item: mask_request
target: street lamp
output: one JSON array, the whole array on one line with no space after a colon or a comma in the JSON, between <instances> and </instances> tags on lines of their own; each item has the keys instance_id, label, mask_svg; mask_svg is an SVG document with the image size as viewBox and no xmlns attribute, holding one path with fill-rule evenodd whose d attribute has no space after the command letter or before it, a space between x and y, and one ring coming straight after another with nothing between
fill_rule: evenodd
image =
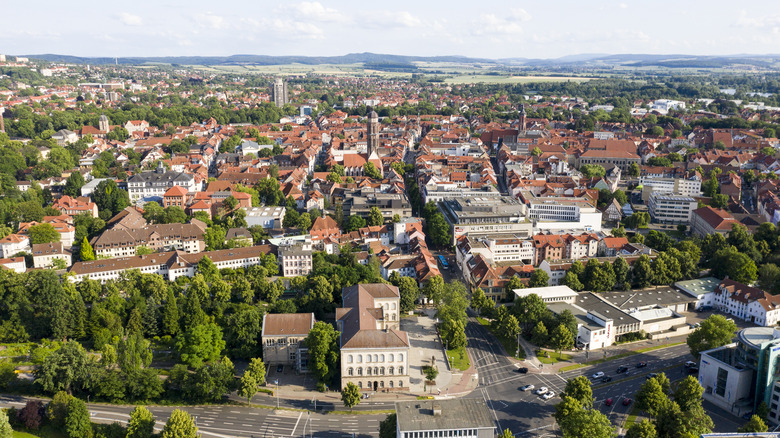
<instances>
[{"instance_id":1,"label":"street lamp","mask_svg":"<svg viewBox=\"0 0 780 438\"><path fill-rule=\"evenodd\" d=\"M279 383L277 378L275 381L276 387L277 409L279 409L279 398L278 387Z\"/></svg>"}]
</instances>

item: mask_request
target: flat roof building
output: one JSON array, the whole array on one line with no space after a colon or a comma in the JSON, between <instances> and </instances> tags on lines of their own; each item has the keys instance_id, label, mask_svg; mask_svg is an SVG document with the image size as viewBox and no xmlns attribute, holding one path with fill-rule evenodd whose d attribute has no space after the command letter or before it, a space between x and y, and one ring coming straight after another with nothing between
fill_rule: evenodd
<instances>
[{"instance_id":1,"label":"flat roof building","mask_svg":"<svg viewBox=\"0 0 780 438\"><path fill-rule=\"evenodd\" d=\"M397 428L396 438L437 438L452 437L483 438L494 438L495 434L496 424L484 399L480 398L458 398L443 400L425 400L396 402Z\"/></svg>"}]
</instances>

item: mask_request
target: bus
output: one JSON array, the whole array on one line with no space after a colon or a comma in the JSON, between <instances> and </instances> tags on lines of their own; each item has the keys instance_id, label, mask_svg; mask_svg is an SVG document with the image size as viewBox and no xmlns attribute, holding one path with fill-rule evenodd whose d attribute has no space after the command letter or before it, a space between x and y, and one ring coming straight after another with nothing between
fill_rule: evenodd
<instances>
[{"instance_id":1,"label":"bus","mask_svg":"<svg viewBox=\"0 0 780 438\"><path fill-rule=\"evenodd\" d=\"M439 261L442 266L443 269L448 270L449 268L449 266L445 258L441 255L438 256Z\"/></svg>"}]
</instances>

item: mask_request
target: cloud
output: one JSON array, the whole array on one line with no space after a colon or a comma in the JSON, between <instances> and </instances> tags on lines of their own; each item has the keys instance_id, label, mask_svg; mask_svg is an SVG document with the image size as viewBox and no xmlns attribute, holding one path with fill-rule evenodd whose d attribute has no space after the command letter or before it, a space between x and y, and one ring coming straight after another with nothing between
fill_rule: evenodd
<instances>
[{"instance_id":1,"label":"cloud","mask_svg":"<svg viewBox=\"0 0 780 438\"><path fill-rule=\"evenodd\" d=\"M328 22L343 21L345 16L335 9L326 7L318 2L309 2L305 1L300 3L289 5L288 8L292 11L296 18L302 19L306 19L321 22Z\"/></svg>"},{"instance_id":2,"label":"cloud","mask_svg":"<svg viewBox=\"0 0 780 438\"><path fill-rule=\"evenodd\" d=\"M121 12L118 17L121 22L126 25L131 26L142 26L143 22L141 17L137 15L131 14L127 12Z\"/></svg>"},{"instance_id":3,"label":"cloud","mask_svg":"<svg viewBox=\"0 0 780 438\"><path fill-rule=\"evenodd\" d=\"M324 38L324 33L321 28L312 23L306 23L294 20L275 18L270 22L270 26L278 33L292 38L305 39L320 39Z\"/></svg>"},{"instance_id":4,"label":"cloud","mask_svg":"<svg viewBox=\"0 0 780 438\"><path fill-rule=\"evenodd\" d=\"M359 14L356 18L356 22L361 26L366 28L379 29L417 28L425 25L421 19L409 12L404 11L374 10L372 11L365 11Z\"/></svg>"},{"instance_id":5,"label":"cloud","mask_svg":"<svg viewBox=\"0 0 780 438\"><path fill-rule=\"evenodd\" d=\"M780 15L764 15L756 17L750 17L745 10L741 10L739 16L735 24L740 27L758 28L775 27L780 25Z\"/></svg>"},{"instance_id":6,"label":"cloud","mask_svg":"<svg viewBox=\"0 0 780 438\"><path fill-rule=\"evenodd\" d=\"M627 9L628 7L629 6L625 3L620 3L619 6L619 8L623 9Z\"/></svg>"},{"instance_id":7,"label":"cloud","mask_svg":"<svg viewBox=\"0 0 780 438\"><path fill-rule=\"evenodd\" d=\"M215 15L210 12L196 14L193 18L198 25L204 28L216 29L217 30L226 29L229 27L228 20L221 16Z\"/></svg>"}]
</instances>

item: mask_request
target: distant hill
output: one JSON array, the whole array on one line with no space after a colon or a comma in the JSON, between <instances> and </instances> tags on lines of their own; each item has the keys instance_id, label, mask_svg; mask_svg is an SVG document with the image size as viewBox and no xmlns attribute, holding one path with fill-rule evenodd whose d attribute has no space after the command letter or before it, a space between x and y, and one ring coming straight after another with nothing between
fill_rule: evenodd
<instances>
[{"instance_id":1,"label":"distant hill","mask_svg":"<svg viewBox=\"0 0 780 438\"><path fill-rule=\"evenodd\" d=\"M53 62L61 62L79 64L112 64L116 62L120 64L143 64L152 63L198 65L277 65L298 63L308 65L331 64L349 64L362 63L374 65L408 65L413 62L442 62L465 63L487 63L498 64L496 60L472 58L457 56L441 56L427 57L379 54L367 53L355 53L339 56L316 57L304 56L274 56L241 54L222 57L210 56L134 57L109 58L105 57L79 57L67 55L51 54L43 54L27 55L28 58L37 59Z\"/></svg>"},{"instance_id":2,"label":"distant hill","mask_svg":"<svg viewBox=\"0 0 780 438\"><path fill-rule=\"evenodd\" d=\"M764 68L780 65L780 55L756 55L744 54L724 56L703 56L675 54L576 54L553 59L510 58L496 59L474 58L459 56L434 56L430 57L380 54L366 52L335 56L275 56L242 54L227 56L122 57L117 59L105 57L80 57L56 54L33 54L25 56L32 59L79 64L113 64L134 65L151 63L216 66L221 65L278 65L298 63L308 65L331 64L364 64L369 68L393 71L415 71L414 62L443 62L469 64L485 64L515 66L555 67L580 66L631 66L635 67L652 66L674 68L709 68L726 67L734 65L749 65Z\"/></svg>"}]
</instances>

